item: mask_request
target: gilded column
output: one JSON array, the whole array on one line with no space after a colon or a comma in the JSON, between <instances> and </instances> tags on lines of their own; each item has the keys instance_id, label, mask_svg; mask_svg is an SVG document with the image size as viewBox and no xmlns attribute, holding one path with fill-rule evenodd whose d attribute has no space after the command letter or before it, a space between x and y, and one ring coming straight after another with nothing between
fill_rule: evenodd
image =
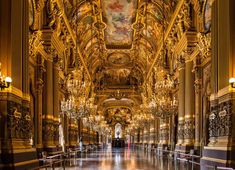
<instances>
[{"instance_id":1,"label":"gilded column","mask_svg":"<svg viewBox=\"0 0 235 170\"><path fill-rule=\"evenodd\" d=\"M191 61L186 61L185 72L185 113L184 132L184 141L183 145L185 146L185 150L187 150L194 146L194 135L195 137L194 128L194 123L195 105L195 101L194 96L195 98L194 83L194 73L192 72L193 68L193 62Z\"/></svg>"},{"instance_id":2,"label":"gilded column","mask_svg":"<svg viewBox=\"0 0 235 170\"><path fill-rule=\"evenodd\" d=\"M43 73L45 72L44 61L44 60L41 55L40 57L38 54L37 59L36 76L36 91L35 108L37 124L36 122L35 127L37 129L37 133L36 138L37 139L36 143L36 147L38 151L38 152L42 151L43 146L42 141L42 122L43 104L43 88L44 84L43 77Z\"/></svg>"},{"instance_id":3,"label":"gilded column","mask_svg":"<svg viewBox=\"0 0 235 170\"><path fill-rule=\"evenodd\" d=\"M71 118L70 120L69 127L69 147L71 148L75 148L77 144L77 139L78 131L77 133L78 128L77 124L74 119Z\"/></svg>"},{"instance_id":4,"label":"gilded column","mask_svg":"<svg viewBox=\"0 0 235 170\"><path fill-rule=\"evenodd\" d=\"M185 107L185 63L183 59L182 59L179 66L179 86L178 95L179 99L178 116L178 124L177 141L176 150L180 150L182 145L184 141L184 125Z\"/></svg>"},{"instance_id":5,"label":"gilded column","mask_svg":"<svg viewBox=\"0 0 235 170\"><path fill-rule=\"evenodd\" d=\"M170 132L169 122L169 118L161 118L160 121L160 140L159 147L163 149L166 147L168 147L169 143L170 135L169 131Z\"/></svg>"},{"instance_id":6,"label":"gilded column","mask_svg":"<svg viewBox=\"0 0 235 170\"><path fill-rule=\"evenodd\" d=\"M45 106L44 110L45 112L43 116L43 141L44 147L48 152L49 154L53 154L54 148L55 148L54 139L54 134L55 130L54 126L53 107L53 67L53 63L50 61L46 61L46 83L45 92L44 94L46 99L45 102Z\"/></svg>"},{"instance_id":7,"label":"gilded column","mask_svg":"<svg viewBox=\"0 0 235 170\"><path fill-rule=\"evenodd\" d=\"M159 142L159 133L160 131L159 126L160 128L159 123L159 118L156 118L155 121L155 142L154 142L156 146Z\"/></svg>"},{"instance_id":8,"label":"gilded column","mask_svg":"<svg viewBox=\"0 0 235 170\"><path fill-rule=\"evenodd\" d=\"M60 105L59 98L59 69L57 64L55 63L53 63L53 110L54 126L54 142L55 146L60 147L62 146L59 146L59 114L60 108L59 110Z\"/></svg>"},{"instance_id":9,"label":"gilded column","mask_svg":"<svg viewBox=\"0 0 235 170\"><path fill-rule=\"evenodd\" d=\"M69 147L69 119L67 115L64 115L64 129L63 127L64 133L65 146L65 150L67 150Z\"/></svg>"},{"instance_id":10,"label":"gilded column","mask_svg":"<svg viewBox=\"0 0 235 170\"><path fill-rule=\"evenodd\" d=\"M198 65L197 64L194 68L195 78L195 84L194 82L195 90L195 125L199 125L201 124L202 114L202 70L200 66ZM195 126L195 143L194 145L196 150L199 150L200 148L201 141L200 136L201 128L202 124L201 126Z\"/></svg>"},{"instance_id":11,"label":"gilded column","mask_svg":"<svg viewBox=\"0 0 235 170\"><path fill-rule=\"evenodd\" d=\"M150 123L150 137L149 144L153 145L155 141L155 120L152 120Z\"/></svg>"},{"instance_id":12,"label":"gilded column","mask_svg":"<svg viewBox=\"0 0 235 170\"><path fill-rule=\"evenodd\" d=\"M140 144L143 148L143 129L140 129Z\"/></svg>"},{"instance_id":13,"label":"gilded column","mask_svg":"<svg viewBox=\"0 0 235 170\"><path fill-rule=\"evenodd\" d=\"M148 126L145 125L143 129L143 139L144 147L147 143L148 131Z\"/></svg>"}]
</instances>

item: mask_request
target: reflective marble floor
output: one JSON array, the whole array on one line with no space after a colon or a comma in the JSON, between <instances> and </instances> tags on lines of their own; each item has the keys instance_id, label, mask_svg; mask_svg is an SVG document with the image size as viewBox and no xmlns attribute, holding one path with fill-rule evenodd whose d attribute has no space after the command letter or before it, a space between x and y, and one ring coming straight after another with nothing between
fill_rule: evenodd
<instances>
[{"instance_id":1,"label":"reflective marble floor","mask_svg":"<svg viewBox=\"0 0 235 170\"><path fill-rule=\"evenodd\" d=\"M88 154L83 153L80 158L72 159L69 160L69 165L71 166L67 166L66 169L71 170L76 170L80 169L85 170L154 170L187 170L192 169L192 166L187 164L188 163L177 163L172 160L174 159L170 159L166 157L158 157L154 154L147 154L149 153L142 151L144 150L122 149L113 149L109 149L96 151L91 153L86 153ZM193 168L196 169L200 169L198 168Z\"/></svg>"}]
</instances>

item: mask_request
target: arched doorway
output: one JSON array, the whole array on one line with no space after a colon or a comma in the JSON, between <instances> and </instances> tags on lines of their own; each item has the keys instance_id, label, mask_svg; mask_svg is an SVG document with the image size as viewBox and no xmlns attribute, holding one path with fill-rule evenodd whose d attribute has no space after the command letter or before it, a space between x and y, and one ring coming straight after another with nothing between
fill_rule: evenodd
<instances>
[{"instance_id":1,"label":"arched doorway","mask_svg":"<svg viewBox=\"0 0 235 170\"><path fill-rule=\"evenodd\" d=\"M122 138L122 125L119 123L118 122L115 126L115 138Z\"/></svg>"},{"instance_id":2,"label":"arched doorway","mask_svg":"<svg viewBox=\"0 0 235 170\"><path fill-rule=\"evenodd\" d=\"M118 122L115 126L115 139L113 139L112 144L113 147L118 147L118 148L126 146L125 145L125 140L123 138L122 125L119 123Z\"/></svg>"}]
</instances>

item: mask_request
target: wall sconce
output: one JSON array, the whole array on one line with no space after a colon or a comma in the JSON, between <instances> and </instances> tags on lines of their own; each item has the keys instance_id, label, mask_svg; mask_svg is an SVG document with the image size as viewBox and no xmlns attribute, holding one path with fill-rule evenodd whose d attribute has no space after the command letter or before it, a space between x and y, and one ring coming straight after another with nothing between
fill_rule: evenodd
<instances>
[{"instance_id":1,"label":"wall sconce","mask_svg":"<svg viewBox=\"0 0 235 170\"><path fill-rule=\"evenodd\" d=\"M229 82L232 88L235 88L235 78L233 77L229 79Z\"/></svg>"},{"instance_id":2,"label":"wall sconce","mask_svg":"<svg viewBox=\"0 0 235 170\"><path fill-rule=\"evenodd\" d=\"M12 81L11 77L4 77L6 76L2 75L1 68L1 62L0 65L0 89L3 90L6 88L10 88L9 87Z\"/></svg>"}]
</instances>

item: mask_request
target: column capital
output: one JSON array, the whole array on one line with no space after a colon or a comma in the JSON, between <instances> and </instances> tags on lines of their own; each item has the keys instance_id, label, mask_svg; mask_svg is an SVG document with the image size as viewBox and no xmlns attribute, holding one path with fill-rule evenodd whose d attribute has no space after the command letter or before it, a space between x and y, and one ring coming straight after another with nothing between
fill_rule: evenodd
<instances>
[{"instance_id":1,"label":"column capital","mask_svg":"<svg viewBox=\"0 0 235 170\"><path fill-rule=\"evenodd\" d=\"M178 70L186 69L185 68L185 61L184 57L180 56L180 58L179 56L177 60Z\"/></svg>"}]
</instances>

